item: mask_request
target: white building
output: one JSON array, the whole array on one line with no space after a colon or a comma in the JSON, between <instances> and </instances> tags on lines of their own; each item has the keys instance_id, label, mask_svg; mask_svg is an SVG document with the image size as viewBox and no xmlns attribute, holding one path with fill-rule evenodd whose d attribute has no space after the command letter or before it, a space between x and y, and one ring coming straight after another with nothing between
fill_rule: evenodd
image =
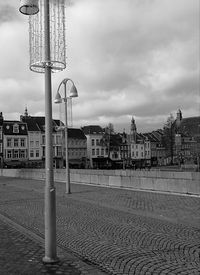
<instances>
[{"instance_id":1,"label":"white building","mask_svg":"<svg viewBox=\"0 0 200 275\"><path fill-rule=\"evenodd\" d=\"M137 133L137 130L134 118L132 118L131 123L131 128L129 142L130 140L130 152L131 160L136 163L138 162L142 165L150 164L151 158L151 145L150 141L147 137L143 137Z\"/></svg>"},{"instance_id":2,"label":"white building","mask_svg":"<svg viewBox=\"0 0 200 275\"><path fill-rule=\"evenodd\" d=\"M103 136L103 130L100 126L96 125L91 125L87 126L81 127L87 139L87 157L89 160L90 166L92 169L93 165L93 159L96 158L100 157L104 157L107 155L106 148L105 148L101 145L101 141Z\"/></svg>"}]
</instances>

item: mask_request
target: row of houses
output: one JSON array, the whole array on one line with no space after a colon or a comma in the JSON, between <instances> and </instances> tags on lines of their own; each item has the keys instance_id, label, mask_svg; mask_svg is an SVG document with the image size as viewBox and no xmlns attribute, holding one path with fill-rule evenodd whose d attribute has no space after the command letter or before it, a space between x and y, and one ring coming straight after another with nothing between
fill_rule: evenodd
<instances>
[{"instance_id":1,"label":"row of houses","mask_svg":"<svg viewBox=\"0 0 200 275\"><path fill-rule=\"evenodd\" d=\"M127 168L132 167L136 168L149 167L153 165L164 165L173 162L177 163L189 159L194 159L195 155L199 156L200 150L200 117L182 119L182 112L178 110L176 119L171 126L173 136L169 142L171 146L170 154L168 149L163 142L164 131L161 129L146 133L137 133L137 128L134 118L131 120L129 133L116 133L111 129L107 128L103 128L98 125L91 125L80 128L68 128L68 144L69 166L75 168ZM44 167L45 163L45 117L29 115L26 108L24 115L21 115L19 121L4 120L2 112L0 115L0 161L1 167ZM61 168L65 167L65 147L64 124L59 120L52 119L53 149L53 159L55 168Z\"/></svg>"},{"instance_id":2,"label":"row of houses","mask_svg":"<svg viewBox=\"0 0 200 275\"><path fill-rule=\"evenodd\" d=\"M25 114L21 116L19 121L4 120L2 113L0 113L0 159L1 167L44 167L45 163L45 117L33 116L29 116L26 108ZM85 160L87 156L87 145L85 136L81 129L76 129L68 128L68 138L69 148L68 152L71 165L80 167L85 165ZM65 166L65 158L64 135L63 131L58 129L63 128L63 123L58 120L52 119L53 145L53 155L54 167L60 168Z\"/></svg>"}]
</instances>

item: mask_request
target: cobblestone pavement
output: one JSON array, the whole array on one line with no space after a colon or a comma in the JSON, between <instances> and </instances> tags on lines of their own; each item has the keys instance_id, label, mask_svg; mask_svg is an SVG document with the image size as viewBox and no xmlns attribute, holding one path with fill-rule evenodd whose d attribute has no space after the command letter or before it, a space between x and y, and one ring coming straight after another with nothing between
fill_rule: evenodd
<instances>
[{"instance_id":1,"label":"cobblestone pavement","mask_svg":"<svg viewBox=\"0 0 200 275\"><path fill-rule=\"evenodd\" d=\"M64 183L56 183L57 195L57 240L59 247L72 252L76 255L80 256L83 260L91 262L109 274L136 274L141 275L172 274L200 274L200 197L184 196L104 188L84 185L72 184L72 194L66 196ZM4 178L0 177L0 213L14 222L42 237L44 233L44 220L43 216L44 206L44 182L24 179Z\"/></svg>"},{"instance_id":2,"label":"cobblestone pavement","mask_svg":"<svg viewBox=\"0 0 200 275\"><path fill-rule=\"evenodd\" d=\"M59 262L53 264L43 264L42 259L44 255L44 249L40 241L34 240L33 236L27 236L27 234L23 234L18 227L18 230L5 219L4 217L0 216L0 275L35 275L39 274L64 275L81 275L106 274L100 272L95 268L87 265L77 258L71 255L60 250L58 254L59 258Z\"/></svg>"}]
</instances>

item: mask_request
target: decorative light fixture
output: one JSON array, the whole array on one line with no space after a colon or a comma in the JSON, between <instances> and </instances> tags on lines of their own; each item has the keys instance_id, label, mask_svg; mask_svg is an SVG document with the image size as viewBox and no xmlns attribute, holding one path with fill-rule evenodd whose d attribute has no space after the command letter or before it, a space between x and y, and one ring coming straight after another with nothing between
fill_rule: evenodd
<instances>
[{"instance_id":1,"label":"decorative light fixture","mask_svg":"<svg viewBox=\"0 0 200 275\"><path fill-rule=\"evenodd\" d=\"M45 256L42 261L45 263L54 263L58 261L56 246L56 192L54 183L53 168L53 146L52 123L52 96L51 73L54 72L58 72L66 68L65 29L65 0L21 0L19 11L24 14L29 15L29 39L30 61L30 68L32 71L45 74L45 145L46 143L45 152L45 170L46 174L45 185L45 199L44 212L45 234Z\"/></svg>"},{"instance_id":2,"label":"decorative light fixture","mask_svg":"<svg viewBox=\"0 0 200 275\"><path fill-rule=\"evenodd\" d=\"M65 164L66 170L66 193L69 194L71 193L70 178L69 164L68 151L68 127L67 108L67 99L70 99L74 97L78 97L78 93L76 87L71 79L67 78L66 78L59 84L58 88L54 101L54 103L62 103L63 100L65 104L65 129L64 127L65 133L65 150L66 166ZM71 81L72 85L71 89L70 90L69 97L67 97L67 93L66 86L68 81ZM59 92L60 88L63 83L64 87L64 98L62 98Z\"/></svg>"},{"instance_id":3,"label":"decorative light fixture","mask_svg":"<svg viewBox=\"0 0 200 275\"><path fill-rule=\"evenodd\" d=\"M27 15L34 15L38 13L39 11L38 0L21 0L20 2L20 6L19 10L22 14Z\"/></svg>"}]
</instances>

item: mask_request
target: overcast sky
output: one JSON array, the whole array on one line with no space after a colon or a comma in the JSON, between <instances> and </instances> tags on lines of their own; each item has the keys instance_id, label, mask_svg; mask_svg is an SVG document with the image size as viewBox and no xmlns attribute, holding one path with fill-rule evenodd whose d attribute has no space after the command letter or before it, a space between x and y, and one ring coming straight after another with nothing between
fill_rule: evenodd
<instances>
[{"instance_id":1,"label":"overcast sky","mask_svg":"<svg viewBox=\"0 0 200 275\"><path fill-rule=\"evenodd\" d=\"M79 94L78 98L73 99L73 125L77 127L93 124L103 126L113 122L115 130L121 131L125 128L129 132L131 117L135 117L138 133L162 128L170 113L176 114L177 109L181 109L184 117L199 116L200 93L199 42L199 0L72 0L66 11L67 68L61 72L52 75L53 98L60 82L66 77L72 78L77 87ZM4 1L0 0L0 109L3 113L5 119L13 119L18 120L27 105L29 115L44 115L44 75L30 72L29 65L28 18L17 11L20 1L14 0ZM53 103L53 117L59 118L59 107Z\"/></svg>"}]
</instances>

